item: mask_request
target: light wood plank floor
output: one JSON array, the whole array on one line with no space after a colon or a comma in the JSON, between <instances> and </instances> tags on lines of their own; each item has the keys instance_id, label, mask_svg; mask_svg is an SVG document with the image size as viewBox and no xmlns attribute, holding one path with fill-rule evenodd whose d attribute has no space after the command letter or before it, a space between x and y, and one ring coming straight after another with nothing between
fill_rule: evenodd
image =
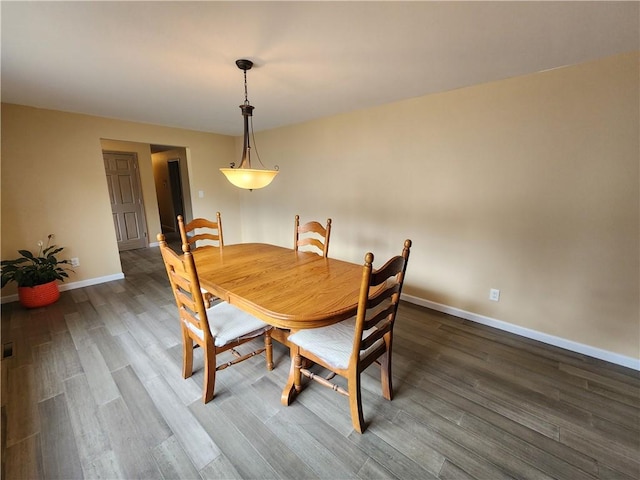
<instances>
[{"instance_id":1,"label":"light wood plank floor","mask_svg":"<svg viewBox=\"0 0 640 480\"><path fill-rule=\"evenodd\" d=\"M275 371L267 372L262 355L218 373L215 399L207 405L201 404L202 358L197 349L193 379L181 379L181 340L175 309L158 248L122 253L125 280L64 292L58 304L29 312L15 303L2 306L2 436L2 479L146 478L255 478L526 479L640 479L640 379L636 372L406 303L401 305L395 333L394 366L395 399L390 403L381 397L375 365L366 372L363 379L365 419L371 423L363 436L352 431L346 398L313 383L288 408L280 405L280 394L289 370L288 351L274 342Z\"/></svg>"}]
</instances>

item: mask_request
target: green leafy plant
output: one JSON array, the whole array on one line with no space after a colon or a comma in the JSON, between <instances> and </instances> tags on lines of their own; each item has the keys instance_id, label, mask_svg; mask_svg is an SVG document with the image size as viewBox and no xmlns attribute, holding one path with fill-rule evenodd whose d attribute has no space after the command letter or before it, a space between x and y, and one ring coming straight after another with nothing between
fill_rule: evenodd
<instances>
[{"instance_id":1,"label":"green leafy plant","mask_svg":"<svg viewBox=\"0 0 640 480\"><path fill-rule=\"evenodd\" d=\"M28 250L17 250L21 257L13 260L3 260L0 262L1 270L1 288L11 281L15 281L19 287L31 287L48 283L55 280L59 280L64 281L68 276L67 271L73 271L64 266L71 264L70 260L64 259L59 259L55 256L65 248L50 244L55 234L49 234L46 245L41 241L38 242L39 250L37 256Z\"/></svg>"}]
</instances>

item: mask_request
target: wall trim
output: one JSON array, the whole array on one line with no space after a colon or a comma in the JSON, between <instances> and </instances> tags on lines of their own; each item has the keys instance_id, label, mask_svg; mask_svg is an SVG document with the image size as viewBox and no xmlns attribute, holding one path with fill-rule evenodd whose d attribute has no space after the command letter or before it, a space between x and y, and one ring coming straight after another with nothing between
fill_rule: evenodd
<instances>
[{"instance_id":1,"label":"wall trim","mask_svg":"<svg viewBox=\"0 0 640 480\"><path fill-rule=\"evenodd\" d=\"M635 370L640 371L640 359L626 356L594 347L513 324L492 318L446 305L402 293L401 299L406 301L421 306L495 328L561 348L629 368Z\"/></svg>"},{"instance_id":2,"label":"wall trim","mask_svg":"<svg viewBox=\"0 0 640 480\"><path fill-rule=\"evenodd\" d=\"M116 274L79 281L59 284L59 290L64 291L76 289L108 282L116 280L120 280L125 278L123 273ZM18 301L18 293L2 297L0 303L9 303L14 301Z\"/></svg>"}]
</instances>

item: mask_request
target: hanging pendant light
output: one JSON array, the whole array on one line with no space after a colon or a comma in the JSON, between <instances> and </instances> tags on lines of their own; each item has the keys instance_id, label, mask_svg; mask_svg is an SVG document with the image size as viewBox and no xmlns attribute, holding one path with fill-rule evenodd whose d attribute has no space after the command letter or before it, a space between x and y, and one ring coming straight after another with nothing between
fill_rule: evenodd
<instances>
[{"instance_id":1,"label":"hanging pendant light","mask_svg":"<svg viewBox=\"0 0 640 480\"><path fill-rule=\"evenodd\" d=\"M251 69L253 65L252 61L244 59L238 59L236 64L244 73L245 102L240 107L244 121L244 128L243 149L241 161L239 167L235 169L235 163L231 163L230 168L221 168L220 170L232 184L240 188L252 190L262 188L270 184L279 171L277 165L274 170L262 169L256 169L251 167L251 150L249 130L249 117L252 117L253 106L251 106L248 100L247 89L247 70ZM256 155L261 165L262 163L256 150ZM253 137L253 127L251 122L251 134Z\"/></svg>"}]
</instances>

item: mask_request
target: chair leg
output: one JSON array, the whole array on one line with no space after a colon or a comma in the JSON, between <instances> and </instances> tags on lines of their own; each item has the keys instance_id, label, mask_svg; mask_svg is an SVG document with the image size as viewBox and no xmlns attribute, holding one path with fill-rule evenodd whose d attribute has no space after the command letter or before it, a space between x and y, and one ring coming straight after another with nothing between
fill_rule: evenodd
<instances>
[{"instance_id":1,"label":"chair leg","mask_svg":"<svg viewBox=\"0 0 640 480\"><path fill-rule=\"evenodd\" d=\"M355 430L359 433L363 433L366 428L363 415L361 398L360 377L359 373L349 375L348 381L349 401L352 424Z\"/></svg>"},{"instance_id":2,"label":"chair leg","mask_svg":"<svg viewBox=\"0 0 640 480\"><path fill-rule=\"evenodd\" d=\"M386 352L380 358L381 385L383 397L388 400L392 400L393 396L392 375L392 365L391 361L392 357L391 352L391 340L385 336Z\"/></svg>"},{"instance_id":3,"label":"chair leg","mask_svg":"<svg viewBox=\"0 0 640 480\"><path fill-rule=\"evenodd\" d=\"M211 341L204 348L204 376L203 399L203 403L206 403L212 400L214 396L214 392L216 377L216 360L215 347Z\"/></svg>"},{"instance_id":4,"label":"chair leg","mask_svg":"<svg viewBox=\"0 0 640 480\"><path fill-rule=\"evenodd\" d=\"M186 327L182 326L183 348L183 370L182 374L184 379L191 377L193 370L193 354L194 344L192 339L186 331Z\"/></svg>"},{"instance_id":5,"label":"chair leg","mask_svg":"<svg viewBox=\"0 0 640 480\"><path fill-rule=\"evenodd\" d=\"M294 386L297 393L300 393L302 388L301 385L301 379L302 357L298 349L295 352L293 363L294 370L293 373Z\"/></svg>"},{"instance_id":6,"label":"chair leg","mask_svg":"<svg viewBox=\"0 0 640 480\"><path fill-rule=\"evenodd\" d=\"M265 333L264 344L265 342L265 351L267 368L270 372L274 367L273 360L272 343L271 332L269 331Z\"/></svg>"}]
</instances>

